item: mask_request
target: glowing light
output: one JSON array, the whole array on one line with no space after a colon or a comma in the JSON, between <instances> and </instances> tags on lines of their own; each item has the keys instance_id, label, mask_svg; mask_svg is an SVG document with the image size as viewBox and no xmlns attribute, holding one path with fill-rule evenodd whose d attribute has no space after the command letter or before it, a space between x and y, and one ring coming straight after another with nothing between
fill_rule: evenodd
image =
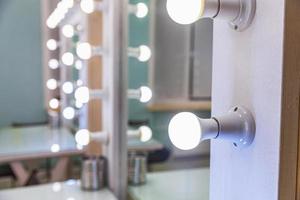
<instances>
[{"instance_id":1,"label":"glowing light","mask_svg":"<svg viewBox=\"0 0 300 200\"><path fill-rule=\"evenodd\" d=\"M81 70L83 66L83 64L81 60L77 60L75 63L75 67L77 70Z\"/></svg>"},{"instance_id":2,"label":"glowing light","mask_svg":"<svg viewBox=\"0 0 300 200\"><path fill-rule=\"evenodd\" d=\"M137 7L136 13L136 17L141 18L143 18L147 16L149 11L148 6L144 3L139 3L135 6Z\"/></svg>"},{"instance_id":3,"label":"glowing light","mask_svg":"<svg viewBox=\"0 0 300 200\"><path fill-rule=\"evenodd\" d=\"M74 27L72 25L68 24L66 26L65 24L62 28L62 32L64 36L68 38L72 38L74 35Z\"/></svg>"},{"instance_id":4,"label":"glowing light","mask_svg":"<svg viewBox=\"0 0 300 200\"><path fill-rule=\"evenodd\" d=\"M79 80L76 81L77 86L82 86L83 85L83 81L79 79Z\"/></svg>"},{"instance_id":5,"label":"glowing light","mask_svg":"<svg viewBox=\"0 0 300 200\"><path fill-rule=\"evenodd\" d=\"M73 65L74 61L74 55L72 53L68 52L64 53L62 56L62 60L63 64L68 65L66 66L70 66Z\"/></svg>"},{"instance_id":6,"label":"glowing light","mask_svg":"<svg viewBox=\"0 0 300 200\"><path fill-rule=\"evenodd\" d=\"M89 131L85 129L82 129L78 131L77 132L75 135L75 139L77 143L78 144L84 146L88 145L90 141L90 133Z\"/></svg>"},{"instance_id":7,"label":"glowing light","mask_svg":"<svg viewBox=\"0 0 300 200\"><path fill-rule=\"evenodd\" d=\"M49 101L49 106L51 109L55 109L59 108L59 104L60 104L58 99L54 98Z\"/></svg>"},{"instance_id":8,"label":"glowing light","mask_svg":"<svg viewBox=\"0 0 300 200\"><path fill-rule=\"evenodd\" d=\"M57 192L61 191L62 188L61 183L57 182L52 184L52 188L53 192Z\"/></svg>"},{"instance_id":9,"label":"glowing light","mask_svg":"<svg viewBox=\"0 0 300 200\"><path fill-rule=\"evenodd\" d=\"M49 90L55 90L58 86L57 80L53 79L49 79L46 84L46 85Z\"/></svg>"},{"instance_id":10,"label":"glowing light","mask_svg":"<svg viewBox=\"0 0 300 200\"><path fill-rule=\"evenodd\" d=\"M84 104L80 102L76 101L75 103L75 107L79 109L83 107Z\"/></svg>"},{"instance_id":11,"label":"glowing light","mask_svg":"<svg viewBox=\"0 0 300 200\"><path fill-rule=\"evenodd\" d=\"M58 60L54 59L50 59L48 62L48 65L50 69L54 69L53 70L58 68L59 67L59 63Z\"/></svg>"},{"instance_id":12,"label":"glowing light","mask_svg":"<svg viewBox=\"0 0 300 200\"><path fill-rule=\"evenodd\" d=\"M141 136L140 140L143 142L146 142L150 140L152 137L152 132L151 128L150 128L147 126L142 126L139 128L140 134L141 132Z\"/></svg>"},{"instance_id":13,"label":"glowing light","mask_svg":"<svg viewBox=\"0 0 300 200\"><path fill-rule=\"evenodd\" d=\"M75 116L75 109L71 107L66 107L63 111L63 117L66 119L70 120L74 118Z\"/></svg>"},{"instance_id":14,"label":"glowing light","mask_svg":"<svg viewBox=\"0 0 300 200\"><path fill-rule=\"evenodd\" d=\"M47 48L52 51L56 50L58 46L57 41L53 39L49 39L46 44Z\"/></svg>"},{"instance_id":15,"label":"glowing light","mask_svg":"<svg viewBox=\"0 0 300 200\"><path fill-rule=\"evenodd\" d=\"M201 137L201 129L199 121L197 116L191 113L185 112L176 115L172 118L169 124L168 131L169 137L172 143L178 148L182 150L189 150L193 149L200 143Z\"/></svg>"},{"instance_id":16,"label":"glowing light","mask_svg":"<svg viewBox=\"0 0 300 200\"><path fill-rule=\"evenodd\" d=\"M89 96L89 88L82 86L84 87L80 87L76 89L75 93L74 97L75 96L76 101L77 101L84 104L89 102L90 97Z\"/></svg>"},{"instance_id":17,"label":"glowing light","mask_svg":"<svg viewBox=\"0 0 300 200\"><path fill-rule=\"evenodd\" d=\"M69 94L73 93L74 89L73 84L70 82L65 82L62 87L62 89L64 93Z\"/></svg>"},{"instance_id":18,"label":"glowing light","mask_svg":"<svg viewBox=\"0 0 300 200\"><path fill-rule=\"evenodd\" d=\"M87 60L91 58L92 54L92 48L90 44L85 42L86 43L80 43L77 45L76 52L79 57L80 58L84 60Z\"/></svg>"},{"instance_id":19,"label":"glowing light","mask_svg":"<svg viewBox=\"0 0 300 200\"><path fill-rule=\"evenodd\" d=\"M167 0L167 5L166 3L167 11L172 20L180 24L191 24L195 22L203 15L205 0Z\"/></svg>"},{"instance_id":20,"label":"glowing light","mask_svg":"<svg viewBox=\"0 0 300 200\"><path fill-rule=\"evenodd\" d=\"M147 62L151 57L152 53L150 48L148 46L142 45L139 47L139 55L138 57L139 61L143 62Z\"/></svg>"},{"instance_id":21,"label":"glowing light","mask_svg":"<svg viewBox=\"0 0 300 200\"><path fill-rule=\"evenodd\" d=\"M140 89L141 94L140 99L141 102L145 103L150 101L152 97L152 92L150 88L145 86L142 86Z\"/></svg>"},{"instance_id":22,"label":"glowing light","mask_svg":"<svg viewBox=\"0 0 300 200\"><path fill-rule=\"evenodd\" d=\"M53 144L51 147L51 152L56 153L60 151L60 145L56 144Z\"/></svg>"},{"instance_id":23,"label":"glowing light","mask_svg":"<svg viewBox=\"0 0 300 200\"><path fill-rule=\"evenodd\" d=\"M93 12L94 12L95 6L94 4L94 0L81 0L80 6L82 11L87 14L89 14Z\"/></svg>"}]
</instances>

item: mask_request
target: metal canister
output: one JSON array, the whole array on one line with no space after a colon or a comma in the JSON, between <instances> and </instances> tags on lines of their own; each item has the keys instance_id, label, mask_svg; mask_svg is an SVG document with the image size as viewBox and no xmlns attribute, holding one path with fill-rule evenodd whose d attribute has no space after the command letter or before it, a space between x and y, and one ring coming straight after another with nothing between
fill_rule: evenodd
<instances>
[{"instance_id":1,"label":"metal canister","mask_svg":"<svg viewBox=\"0 0 300 200\"><path fill-rule=\"evenodd\" d=\"M93 191L103 189L105 180L104 182L105 175L104 177L105 163L105 159L103 158L89 157L85 158L84 158L82 163L81 180L81 188L84 190L88 190Z\"/></svg>"},{"instance_id":2,"label":"metal canister","mask_svg":"<svg viewBox=\"0 0 300 200\"><path fill-rule=\"evenodd\" d=\"M134 185L141 185L145 183L146 183L147 164L147 160L146 155L142 155L132 154L128 156L128 180L129 184Z\"/></svg>"}]
</instances>

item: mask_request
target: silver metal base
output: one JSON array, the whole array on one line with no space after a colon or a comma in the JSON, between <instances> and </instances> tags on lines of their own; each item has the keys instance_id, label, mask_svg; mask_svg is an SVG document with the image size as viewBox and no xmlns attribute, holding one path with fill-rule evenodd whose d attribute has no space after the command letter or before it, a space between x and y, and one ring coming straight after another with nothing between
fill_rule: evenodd
<instances>
[{"instance_id":1,"label":"silver metal base","mask_svg":"<svg viewBox=\"0 0 300 200\"><path fill-rule=\"evenodd\" d=\"M248 28L251 24L254 18L256 10L256 0L240 0L241 2L240 14L239 15L236 19L229 23L230 27L235 30L238 31L243 31Z\"/></svg>"}]
</instances>

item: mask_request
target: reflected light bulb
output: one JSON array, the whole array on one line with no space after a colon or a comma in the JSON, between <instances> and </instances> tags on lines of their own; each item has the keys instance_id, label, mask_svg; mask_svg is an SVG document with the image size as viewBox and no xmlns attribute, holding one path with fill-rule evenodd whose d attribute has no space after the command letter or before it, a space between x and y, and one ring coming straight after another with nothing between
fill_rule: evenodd
<instances>
[{"instance_id":1,"label":"reflected light bulb","mask_svg":"<svg viewBox=\"0 0 300 200\"><path fill-rule=\"evenodd\" d=\"M149 11L148 6L144 3L139 3L135 6L137 7L136 13L136 17L141 18L142 18L146 17Z\"/></svg>"},{"instance_id":2,"label":"reflected light bulb","mask_svg":"<svg viewBox=\"0 0 300 200\"><path fill-rule=\"evenodd\" d=\"M49 90L55 90L56 89L58 85L57 80L53 79L49 79L46 84L46 85Z\"/></svg>"},{"instance_id":3,"label":"reflected light bulb","mask_svg":"<svg viewBox=\"0 0 300 200\"><path fill-rule=\"evenodd\" d=\"M66 119L70 120L74 118L75 116L75 112L74 108L70 107L66 107L63 111L63 117Z\"/></svg>"},{"instance_id":4,"label":"reflected light bulb","mask_svg":"<svg viewBox=\"0 0 300 200\"><path fill-rule=\"evenodd\" d=\"M174 116L169 123L168 132L171 142L178 148L182 150L190 150L195 148L200 143L201 137L201 129L199 121L197 116L191 113L187 112L183 112Z\"/></svg>"},{"instance_id":5,"label":"reflected light bulb","mask_svg":"<svg viewBox=\"0 0 300 200\"><path fill-rule=\"evenodd\" d=\"M141 102L144 103L149 102L151 100L152 96L152 90L148 87L144 86L143 85L140 89L141 94L140 99Z\"/></svg>"},{"instance_id":6,"label":"reflected light bulb","mask_svg":"<svg viewBox=\"0 0 300 200\"><path fill-rule=\"evenodd\" d=\"M94 4L94 0L81 0L80 6L82 11L87 14L89 14L93 12L94 12L95 7Z\"/></svg>"},{"instance_id":7,"label":"reflected light bulb","mask_svg":"<svg viewBox=\"0 0 300 200\"><path fill-rule=\"evenodd\" d=\"M77 45L76 52L79 57L80 58L84 60L87 60L91 58L92 54L92 48L90 44L85 42L86 43L81 43Z\"/></svg>"},{"instance_id":8,"label":"reflected light bulb","mask_svg":"<svg viewBox=\"0 0 300 200\"><path fill-rule=\"evenodd\" d=\"M139 139L143 142L146 142L150 140L152 137L152 132L151 128L150 128L147 126L141 126L139 129L141 134L141 138Z\"/></svg>"},{"instance_id":9,"label":"reflected light bulb","mask_svg":"<svg viewBox=\"0 0 300 200\"><path fill-rule=\"evenodd\" d=\"M68 38L72 38L74 35L74 27L72 25L68 24L66 26L65 24L62 28L62 32L64 36Z\"/></svg>"},{"instance_id":10,"label":"reflected light bulb","mask_svg":"<svg viewBox=\"0 0 300 200\"><path fill-rule=\"evenodd\" d=\"M82 86L84 87L78 87L80 88L76 89L75 93L74 97L75 96L76 101L77 101L84 104L84 103L88 103L90 98L89 95L89 88Z\"/></svg>"},{"instance_id":11,"label":"reflected light bulb","mask_svg":"<svg viewBox=\"0 0 300 200\"><path fill-rule=\"evenodd\" d=\"M81 60L77 60L75 63L75 67L77 70L81 70L83 66L83 64Z\"/></svg>"},{"instance_id":12,"label":"reflected light bulb","mask_svg":"<svg viewBox=\"0 0 300 200\"><path fill-rule=\"evenodd\" d=\"M60 151L60 146L57 144L53 144L51 147L51 152L55 153Z\"/></svg>"},{"instance_id":13,"label":"reflected light bulb","mask_svg":"<svg viewBox=\"0 0 300 200\"><path fill-rule=\"evenodd\" d=\"M90 140L90 133L89 131L85 129L80 129L82 130L77 131L75 135L75 137L76 143L82 146L85 146L89 144Z\"/></svg>"},{"instance_id":14,"label":"reflected light bulb","mask_svg":"<svg viewBox=\"0 0 300 200\"><path fill-rule=\"evenodd\" d=\"M61 183L57 182L55 183L53 183L52 188L53 192L57 192L61 191L62 188Z\"/></svg>"},{"instance_id":15,"label":"reflected light bulb","mask_svg":"<svg viewBox=\"0 0 300 200\"><path fill-rule=\"evenodd\" d=\"M80 101L75 101L75 107L79 109L83 107L83 103L79 102Z\"/></svg>"},{"instance_id":16,"label":"reflected light bulb","mask_svg":"<svg viewBox=\"0 0 300 200\"><path fill-rule=\"evenodd\" d=\"M72 83L70 82L65 82L62 87L63 92L67 94L71 94L73 92L74 88Z\"/></svg>"},{"instance_id":17,"label":"reflected light bulb","mask_svg":"<svg viewBox=\"0 0 300 200\"><path fill-rule=\"evenodd\" d=\"M57 41L53 39L49 39L46 44L47 48L52 51L56 50L58 46Z\"/></svg>"},{"instance_id":18,"label":"reflected light bulb","mask_svg":"<svg viewBox=\"0 0 300 200\"><path fill-rule=\"evenodd\" d=\"M53 70L58 68L59 67L59 63L57 59L51 59L48 61L48 65L50 69L54 69Z\"/></svg>"},{"instance_id":19,"label":"reflected light bulb","mask_svg":"<svg viewBox=\"0 0 300 200\"><path fill-rule=\"evenodd\" d=\"M63 64L68 65L66 66L71 66L74 62L74 55L72 53L68 52L64 53L62 56L62 60Z\"/></svg>"},{"instance_id":20,"label":"reflected light bulb","mask_svg":"<svg viewBox=\"0 0 300 200\"><path fill-rule=\"evenodd\" d=\"M50 100L49 103L49 107L52 109L58 109L59 105L59 100L55 98L54 98Z\"/></svg>"},{"instance_id":21,"label":"reflected light bulb","mask_svg":"<svg viewBox=\"0 0 300 200\"><path fill-rule=\"evenodd\" d=\"M148 46L142 45L139 47L139 55L138 57L139 61L144 62L148 61L151 57L151 50Z\"/></svg>"},{"instance_id":22,"label":"reflected light bulb","mask_svg":"<svg viewBox=\"0 0 300 200\"><path fill-rule=\"evenodd\" d=\"M166 5L168 14L172 20L179 24L191 24L195 22L203 15L204 9L205 0L167 0L167 4Z\"/></svg>"}]
</instances>

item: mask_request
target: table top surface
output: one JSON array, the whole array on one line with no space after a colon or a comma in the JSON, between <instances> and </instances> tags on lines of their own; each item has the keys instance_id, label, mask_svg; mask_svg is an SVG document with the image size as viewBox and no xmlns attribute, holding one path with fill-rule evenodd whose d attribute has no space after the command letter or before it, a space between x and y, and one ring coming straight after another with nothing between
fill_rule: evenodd
<instances>
[{"instance_id":1,"label":"table top surface","mask_svg":"<svg viewBox=\"0 0 300 200\"><path fill-rule=\"evenodd\" d=\"M31 126L33 127L19 128L8 128L0 129L0 162L6 162L16 160L22 160L34 158L49 157L54 157L73 154L81 154L83 150L79 147L77 145L73 135L65 129L51 129L47 126Z\"/></svg>"},{"instance_id":2,"label":"table top surface","mask_svg":"<svg viewBox=\"0 0 300 200\"><path fill-rule=\"evenodd\" d=\"M175 171L161 172L151 173L147 174L147 184L140 186L129 186L129 194L133 200L153 200L157 199L172 200L209 200L209 168L201 168L203 169L198 169Z\"/></svg>"},{"instance_id":3,"label":"table top surface","mask_svg":"<svg viewBox=\"0 0 300 200\"><path fill-rule=\"evenodd\" d=\"M127 143L128 147L128 151L131 152L149 152L159 150L163 148L163 145L159 142L154 139L152 139L146 142L143 142L138 139L129 139Z\"/></svg>"},{"instance_id":4,"label":"table top surface","mask_svg":"<svg viewBox=\"0 0 300 200\"><path fill-rule=\"evenodd\" d=\"M118 200L114 196L108 189L104 189L99 191L82 191L80 188L80 181L72 180L60 183L55 183L28 187L20 188L5 190L0 191L0 200L18 200L22 199L39 200L43 199L44 200L102 200Z\"/></svg>"}]
</instances>

